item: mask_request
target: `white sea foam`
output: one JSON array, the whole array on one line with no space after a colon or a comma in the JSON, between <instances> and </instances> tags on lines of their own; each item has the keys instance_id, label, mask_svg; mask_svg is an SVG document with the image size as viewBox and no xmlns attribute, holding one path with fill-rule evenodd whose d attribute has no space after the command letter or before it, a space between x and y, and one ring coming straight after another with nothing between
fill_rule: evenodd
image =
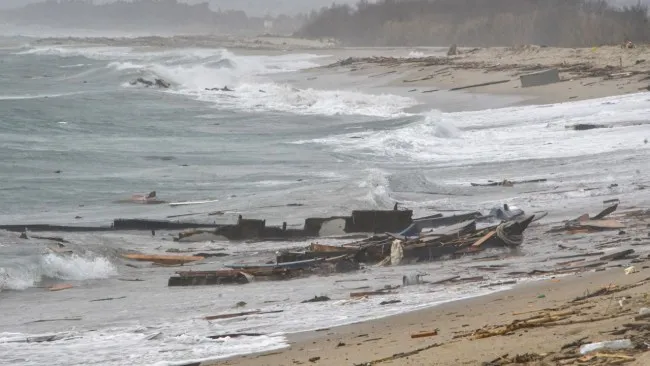
<instances>
[{"instance_id":1,"label":"white sea foam","mask_svg":"<svg viewBox=\"0 0 650 366\"><path fill-rule=\"evenodd\" d=\"M108 327L95 330L77 330L57 334L57 339L49 342L34 342L43 334L0 333L0 358L24 365L40 365L46 363L54 365L79 365L84 364L121 365L125 364L150 365L176 365L193 361L218 359L237 355L283 348L288 346L283 334L319 329L369 320L415 310L455 299L470 297L508 288L504 286L487 289L451 287L437 293L421 292L414 286L388 298L402 301L394 305L379 305L385 298L348 299L343 297L350 291L341 287L339 296L344 299L318 303L283 302L264 310L284 310L280 313L248 316L243 324L240 319L227 319L208 321L198 318L187 318L171 317L174 322L157 321L124 327ZM254 287L253 292L232 288L222 288L226 295L236 292L246 302L252 296L258 297L261 290L269 285L253 283L247 286ZM274 300L284 298L297 287L309 280L302 279L289 288L280 288L272 293L266 293L264 299ZM263 336L211 339L206 336L241 332L264 333ZM194 304L206 301L204 297L197 295L189 301ZM185 300L177 299L175 304L180 310L188 305ZM310 287L310 292L318 294L319 285ZM394 270L383 270L388 274Z\"/></svg>"},{"instance_id":2,"label":"white sea foam","mask_svg":"<svg viewBox=\"0 0 650 366\"><path fill-rule=\"evenodd\" d=\"M390 199L390 190L388 176L389 174L379 169L369 169L368 174L366 179L359 183L359 187L367 189L367 193L364 199L371 204L371 207L382 207L386 208L392 206L394 202Z\"/></svg>"},{"instance_id":3,"label":"white sea foam","mask_svg":"<svg viewBox=\"0 0 650 366\"><path fill-rule=\"evenodd\" d=\"M117 273L116 267L110 261L103 257L83 257L75 254L69 255L44 254L29 262L19 262L12 265L0 269L0 289L21 290L34 286L44 278L79 281L84 280L107 278Z\"/></svg>"},{"instance_id":4,"label":"white sea foam","mask_svg":"<svg viewBox=\"0 0 650 366\"><path fill-rule=\"evenodd\" d=\"M403 109L417 104L413 99L392 95L375 95L352 91L332 90L297 89L286 84L264 83L247 83L236 86L237 92L233 94L220 92L197 92L198 99L213 102L219 106L235 109L260 112L267 110L300 114L341 115L361 115L379 117L394 117L404 115ZM185 91L190 95L193 91Z\"/></svg>"},{"instance_id":5,"label":"white sea foam","mask_svg":"<svg viewBox=\"0 0 650 366\"><path fill-rule=\"evenodd\" d=\"M648 149L642 138L650 134L650 125L644 124L650 111L650 93L631 95L552 105L515 107L474 112L442 113L436 110L424 116L421 120L400 128L375 132L358 132L313 140L309 142L332 146L336 151L360 153L369 156L417 162L425 162L451 165L486 162L569 157L632 149ZM581 123L596 123L613 127L586 131L575 131L568 127Z\"/></svg>"},{"instance_id":6,"label":"white sea foam","mask_svg":"<svg viewBox=\"0 0 650 366\"><path fill-rule=\"evenodd\" d=\"M161 78L172 83L172 89L168 92L184 95L215 104L217 108L256 112L273 111L299 114L342 115L362 115L378 117L390 117L402 115L404 109L418 103L410 98L391 95L373 95L355 91L303 89L297 89L287 84L273 82L267 75L295 71L317 66L316 59L327 56L310 54L294 54L274 56L248 56L236 55L226 49L215 49L153 50L145 48L99 47L57 47L35 47L22 52L22 54L53 55L64 57L84 57L92 59L108 61L109 69L134 77ZM221 88L225 86L235 90L231 92L212 91L205 89ZM131 86L127 82L121 84L126 87Z\"/></svg>"},{"instance_id":7,"label":"white sea foam","mask_svg":"<svg viewBox=\"0 0 650 366\"><path fill-rule=\"evenodd\" d=\"M265 351L287 347L285 338L280 335L213 339L179 330L174 330L164 325L154 328L135 327L131 328L107 328L100 331L77 331L53 334L0 333L0 358L12 364L31 365L87 365L91 364L112 365L132 364L137 365L175 365L201 361L218 359L243 354ZM37 342L37 340L54 335L56 340L45 342Z\"/></svg>"},{"instance_id":8,"label":"white sea foam","mask_svg":"<svg viewBox=\"0 0 650 366\"><path fill-rule=\"evenodd\" d=\"M69 93L63 93L41 94L34 94L12 95L0 95L0 101L5 100L9 101L10 100L25 100L38 99L53 98L83 94L83 92L71 92Z\"/></svg>"}]
</instances>

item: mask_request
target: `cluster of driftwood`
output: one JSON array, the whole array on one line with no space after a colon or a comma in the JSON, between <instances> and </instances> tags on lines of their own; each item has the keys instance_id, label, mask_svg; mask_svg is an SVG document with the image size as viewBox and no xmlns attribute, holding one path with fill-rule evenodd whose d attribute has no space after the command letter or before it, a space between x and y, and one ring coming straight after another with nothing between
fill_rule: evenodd
<instances>
[{"instance_id":1,"label":"cluster of driftwood","mask_svg":"<svg viewBox=\"0 0 650 366\"><path fill-rule=\"evenodd\" d=\"M313 243L304 251L290 251L279 253L275 261L267 264L241 265L229 265L227 269L212 271L181 271L167 281L169 286L213 285L218 284L241 284L256 280L281 280L313 274L339 273L358 270L361 264L396 265L436 260L448 256L454 257L479 252L489 248L513 248L523 244L523 233L536 216L524 216L521 210L519 215L509 220L481 228L477 228L477 213L446 217L436 215L415 220L407 227L398 233L387 233L341 246L332 246Z\"/></svg>"},{"instance_id":2,"label":"cluster of driftwood","mask_svg":"<svg viewBox=\"0 0 650 366\"><path fill-rule=\"evenodd\" d=\"M465 338L473 340L499 336L515 335L521 332L530 332L537 328L568 327L587 323L591 324L614 319L618 320L614 329L600 332L603 338L619 338L618 340L596 342L590 341L589 337L580 338L563 345L560 350L543 354L533 353L520 354L512 356L506 354L482 364L486 366L499 366L529 364L551 365L617 365L634 361L637 356L649 350L646 341L650 335L650 315L643 306L648 302L644 296L626 294L616 297L618 293L624 292L648 284L648 279L631 284L618 286L612 284L575 299L558 307L519 313L518 315L529 314L527 318L518 319L506 324L488 326L467 332L458 332L453 339ZM618 300L616 305L610 305L614 297ZM637 310L641 306L641 311Z\"/></svg>"},{"instance_id":3,"label":"cluster of driftwood","mask_svg":"<svg viewBox=\"0 0 650 366\"><path fill-rule=\"evenodd\" d=\"M613 219L605 219L617 210L619 204L615 204L608 207L596 215L592 217L588 214L584 214L577 218L566 222L564 226L557 227L551 230L551 232L563 232L565 231L572 234L611 230L619 230L627 227L622 223Z\"/></svg>"}]
</instances>

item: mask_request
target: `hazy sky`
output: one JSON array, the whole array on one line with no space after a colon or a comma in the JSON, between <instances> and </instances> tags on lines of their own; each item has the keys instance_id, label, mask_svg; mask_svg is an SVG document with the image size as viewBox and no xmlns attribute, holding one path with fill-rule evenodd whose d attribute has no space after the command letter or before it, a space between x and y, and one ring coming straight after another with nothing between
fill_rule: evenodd
<instances>
[{"instance_id":1,"label":"hazy sky","mask_svg":"<svg viewBox=\"0 0 650 366\"><path fill-rule=\"evenodd\" d=\"M276 15L281 13L290 14L294 14L331 5L333 1L339 4L348 3L353 4L359 0L261 0L208 0L208 1L214 9L220 8L224 10L232 9L245 11L251 15L263 15L269 13ZM41 2L46 0L0 0L0 8L8 8L22 6L28 3ZM179 0L182 2L195 3L203 3L207 0ZM95 3L100 3L111 2L115 0L95 0Z\"/></svg>"},{"instance_id":2,"label":"hazy sky","mask_svg":"<svg viewBox=\"0 0 650 366\"><path fill-rule=\"evenodd\" d=\"M281 13L290 14L294 14L302 12L306 12L312 9L328 6L333 2L339 4L348 3L352 4L357 2L357 0L208 0L213 8L220 7L225 10L229 9L242 10L246 11L249 15L262 15L269 13L276 15ZM27 3L40 2L45 0L0 0L0 8L7 8L21 6ZM611 3L621 5L632 4L636 4L638 0L609 0ZM191 3L198 3L205 2L205 0L180 0ZM115 0L95 0L95 2L110 2ZM645 4L650 4L650 0L640 0Z\"/></svg>"}]
</instances>

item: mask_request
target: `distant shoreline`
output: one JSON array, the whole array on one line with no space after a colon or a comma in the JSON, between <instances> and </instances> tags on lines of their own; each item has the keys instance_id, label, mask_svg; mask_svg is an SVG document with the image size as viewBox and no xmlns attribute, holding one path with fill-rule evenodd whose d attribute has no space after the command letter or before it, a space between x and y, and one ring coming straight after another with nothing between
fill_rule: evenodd
<instances>
[{"instance_id":1,"label":"distant shoreline","mask_svg":"<svg viewBox=\"0 0 650 366\"><path fill-rule=\"evenodd\" d=\"M535 104L546 104L589 99L642 92L650 89L650 48L646 45L638 45L630 50L617 46L607 46L588 48L562 48L533 46L459 49L459 53L450 57L417 55L440 47L400 47L386 48L360 47L341 48L334 40L315 40L269 35L249 37L206 35L186 35L169 37L157 36L125 38L99 37L41 38L32 42L32 46L90 46L184 48L224 48L237 51L271 54L298 52L325 54L332 56L323 67L305 71L314 75L332 72L371 77L387 87L407 87L412 96L423 93L432 98L437 90L456 90L473 93L520 96ZM560 82L528 88L521 88L520 75L553 68L559 71Z\"/></svg>"}]
</instances>

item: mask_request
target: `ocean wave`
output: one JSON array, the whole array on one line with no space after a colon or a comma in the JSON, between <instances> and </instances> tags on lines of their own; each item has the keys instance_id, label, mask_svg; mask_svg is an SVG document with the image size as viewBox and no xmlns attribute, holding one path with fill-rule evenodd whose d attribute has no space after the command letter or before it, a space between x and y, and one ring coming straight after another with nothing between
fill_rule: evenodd
<instances>
[{"instance_id":1,"label":"ocean wave","mask_svg":"<svg viewBox=\"0 0 650 366\"><path fill-rule=\"evenodd\" d=\"M21 263L16 263L9 266L0 268L0 290L4 289L13 290L22 290L33 287L46 278L50 279L80 281L86 280L107 278L113 275L117 274L117 269L108 259L98 256L60 255L52 253L41 255L30 261L25 261Z\"/></svg>"},{"instance_id":2,"label":"ocean wave","mask_svg":"<svg viewBox=\"0 0 650 366\"><path fill-rule=\"evenodd\" d=\"M649 148L638 134L647 130L644 124L650 111L650 100L648 92L638 94L551 105L517 107L470 112L443 113L439 111L433 111L425 115L418 121L399 128L390 130L357 132L298 142L320 144L330 146L335 152L357 154L378 159L390 159L394 161L420 163L424 162L445 165L475 164L488 162L570 157L597 154L635 148ZM571 126L582 123L594 123L612 127L585 131L574 131Z\"/></svg>"},{"instance_id":3,"label":"ocean wave","mask_svg":"<svg viewBox=\"0 0 650 366\"><path fill-rule=\"evenodd\" d=\"M131 364L164 366L181 365L204 361L221 359L238 355L274 350L289 347L284 336L277 334L249 337L226 337L222 339L211 339L196 332L207 332L207 326L198 326L193 320L190 324L165 324L159 327L106 328L101 331L73 331L62 333L32 334L0 332L0 357L4 360L23 365L86 365L90 364L117 365Z\"/></svg>"},{"instance_id":4,"label":"ocean wave","mask_svg":"<svg viewBox=\"0 0 650 366\"><path fill-rule=\"evenodd\" d=\"M143 48L139 49L114 47L40 47L27 50L21 54L54 55L65 57L79 56L99 60L108 60L107 69L117 72L121 86L130 87L129 82L137 77L164 79L172 84L170 92L212 103L219 108L255 112L275 111L309 115L360 115L378 117L393 117L403 115L405 109L418 104L414 99L392 95L374 95L355 91L333 90L297 89L289 85L272 81L268 75L297 71L317 66L316 59L327 56L311 54L295 54L271 56L251 55L236 55L225 49L208 50L204 49L169 50L162 51ZM225 93L208 89L221 88L225 86L235 91Z\"/></svg>"},{"instance_id":5,"label":"ocean wave","mask_svg":"<svg viewBox=\"0 0 650 366\"><path fill-rule=\"evenodd\" d=\"M199 100L212 102L221 107L254 112L273 111L309 115L360 115L378 117L395 117L407 115L403 110L417 104L414 99L386 94L375 95L352 91L335 90L298 89L286 84L267 83L257 84L247 84L237 86L235 93L197 91L185 90L184 93L195 94Z\"/></svg>"},{"instance_id":6,"label":"ocean wave","mask_svg":"<svg viewBox=\"0 0 650 366\"><path fill-rule=\"evenodd\" d=\"M26 100L37 99L54 98L82 94L85 92L70 92L68 93L62 93L42 94L38 94L32 95L28 94L20 95L0 95L0 101L7 100L5 101L16 100Z\"/></svg>"},{"instance_id":7,"label":"ocean wave","mask_svg":"<svg viewBox=\"0 0 650 366\"><path fill-rule=\"evenodd\" d=\"M367 192L363 199L370 204L370 207L377 208L389 208L393 206L394 202L390 196L391 191L390 189L389 174L383 170L377 169L368 169L368 174L364 180L359 183L359 188L364 188Z\"/></svg>"}]
</instances>

